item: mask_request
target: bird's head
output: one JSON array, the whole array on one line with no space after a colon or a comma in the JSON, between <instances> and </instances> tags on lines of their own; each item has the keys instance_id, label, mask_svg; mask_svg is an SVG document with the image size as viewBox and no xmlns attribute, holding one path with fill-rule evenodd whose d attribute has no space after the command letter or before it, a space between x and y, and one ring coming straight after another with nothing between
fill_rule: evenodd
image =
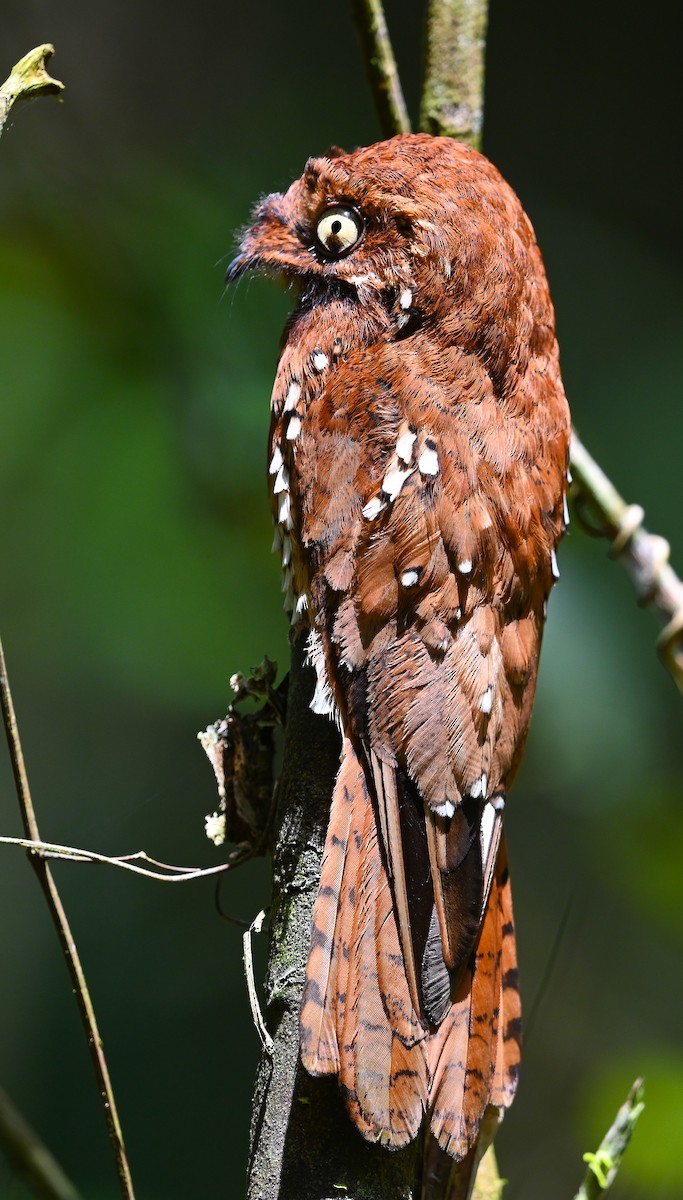
<instances>
[{"instance_id":1,"label":"bird's head","mask_svg":"<svg viewBox=\"0 0 683 1200\"><path fill-rule=\"evenodd\" d=\"M553 319L543 268L531 227L516 196L488 160L468 146L443 137L406 134L347 154L336 150L308 161L302 175L286 192L269 195L259 203L227 275L229 282L252 270L278 275L299 287L310 303L330 295L347 295L370 307L383 306L395 315L397 331L428 321L445 321L452 340L487 356L509 358L521 334L526 311L535 306L532 321L552 329Z\"/></svg>"},{"instance_id":2,"label":"bird's head","mask_svg":"<svg viewBox=\"0 0 683 1200\"><path fill-rule=\"evenodd\" d=\"M284 193L272 193L259 203L241 242L240 252L228 269L228 283L251 270L265 271L308 286L352 288L363 300L373 293L410 289L449 294L450 301L470 299L488 274L502 293L527 247L531 230L514 193L487 159L464 144L426 134L405 134L348 154L332 149L323 157L309 159L302 175Z\"/></svg>"}]
</instances>

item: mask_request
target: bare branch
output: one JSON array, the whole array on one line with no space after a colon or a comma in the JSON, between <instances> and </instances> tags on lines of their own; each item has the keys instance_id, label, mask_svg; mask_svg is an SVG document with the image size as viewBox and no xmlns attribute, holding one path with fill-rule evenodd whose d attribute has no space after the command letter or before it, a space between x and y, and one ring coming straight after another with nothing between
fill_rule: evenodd
<instances>
[{"instance_id":1,"label":"bare branch","mask_svg":"<svg viewBox=\"0 0 683 1200\"><path fill-rule=\"evenodd\" d=\"M59 94L65 85L49 76L45 66L54 52L54 46L45 43L31 51L16 64L7 80L0 87L0 135L12 107L17 100L34 98L38 96Z\"/></svg>"},{"instance_id":2,"label":"bare branch","mask_svg":"<svg viewBox=\"0 0 683 1200\"><path fill-rule=\"evenodd\" d=\"M80 1200L79 1194L51 1153L25 1119L18 1111L4 1091L0 1087L0 1144L11 1166L41 1200Z\"/></svg>"},{"instance_id":3,"label":"bare branch","mask_svg":"<svg viewBox=\"0 0 683 1200\"><path fill-rule=\"evenodd\" d=\"M484 101L485 44L488 19L488 0L430 0L427 23L426 65L420 118L421 128L434 135L448 135L480 149L483 125Z\"/></svg>"},{"instance_id":4,"label":"bare branch","mask_svg":"<svg viewBox=\"0 0 683 1200\"><path fill-rule=\"evenodd\" d=\"M203 868L180 866L159 862L142 850L129 855L109 856L92 851L44 841L40 839L0 836L0 845L13 845L29 850L32 856L73 862L109 865L159 882L176 883L187 882L227 872L231 870L243 860L243 854L239 849L232 854L229 861L215 866ZM145 862L160 870L152 870L135 864Z\"/></svg>"},{"instance_id":5,"label":"bare branch","mask_svg":"<svg viewBox=\"0 0 683 1200\"><path fill-rule=\"evenodd\" d=\"M252 935L261 933L266 914L262 909L243 935L243 954L245 975L252 1017L264 1052L272 1057L274 1045L273 1041L267 1029L259 1003L256 988L254 973L252 946Z\"/></svg>"},{"instance_id":6,"label":"bare branch","mask_svg":"<svg viewBox=\"0 0 683 1200\"><path fill-rule=\"evenodd\" d=\"M663 662L679 688L683 693L683 584L669 563L670 546L665 539L646 530L643 525L644 512L640 506L627 504L574 432L571 444L571 466L574 478L574 489L579 517L590 532L603 536L611 542L610 555L621 562L632 580L641 606L653 607L665 624L657 644ZM600 522L587 524L583 515L586 509Z\"/></svg>"},{"instance_id":7,"label":"bare branch","mask_svg":"<svg viewBox=\"0 0 683 1200\"><path fill-rule=\"evenodd\" d=\"M361 42L366 69L384 136L390 137L396 134L410 132L411 126L385 19L381 0L352 0L354 16Z\"/></svg>"},{"instance_id":8,"label":"bare branch","mask_svg":"<svg viewBox=\"0 0 683 1200\"><path fill-rule=\"evenodd\" d=\"M117 1108L94 1010L76 945L49 866L31 847L28 856L45 896L61 944L62 950L71 978L101 1098L111 1144L114 1155L121 1194L124 1200L134 1200L134 1192ZM29 844L41 841L29 785L7 671L3 646L0 638L0 689L4 724L26 839Z\"/></svg>"}]
</instances>

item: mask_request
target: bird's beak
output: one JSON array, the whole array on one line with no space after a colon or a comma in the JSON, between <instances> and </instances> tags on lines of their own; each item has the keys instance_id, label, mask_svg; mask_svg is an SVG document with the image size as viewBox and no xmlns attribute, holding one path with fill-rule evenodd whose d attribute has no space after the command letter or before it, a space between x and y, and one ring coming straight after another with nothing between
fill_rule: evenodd
<instances>
[{"instance_id":1,"label":"bird's beak","mask_svg":"<svg viewBox=\"0 0 683 1200\"><path fill-rule=\"evenodd\" d=\"M251 270L278 274L295 273L300 268L302 252L301 244L292 229L283 208L283 196L276 193L264 198L253 213L253 222L243 235L238 253L229 266L226 275L226 283L232 283Z\"/></svg>"},{"instance_id":2,"label":"bird's beak","mask_svg":"<svg viewBox=\"0 0 683 1200\"><path fill-rule=\"evenodd\" d=\"M233 260L228 267L225 278L226 284L230 284L241 278L245 273L249 271L254 263L254 256L241 251Z\"/></svg>"}]
</instances>

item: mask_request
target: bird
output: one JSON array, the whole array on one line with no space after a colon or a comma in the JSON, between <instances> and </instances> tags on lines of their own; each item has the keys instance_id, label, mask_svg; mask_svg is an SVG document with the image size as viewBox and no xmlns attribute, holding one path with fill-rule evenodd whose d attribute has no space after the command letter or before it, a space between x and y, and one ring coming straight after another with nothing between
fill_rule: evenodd
<instances>
[{"instance_id":1,"label":"bird","mask_svg":"<svg viewBox=\"0 0 683 1200\"><path fill-rule=\"evenodd\" d=\"M285 328L272 395L268 461L269 490L288 612L303 637L316 678L310 708L337 720L342 734L300 1012L300 1056L309 1074L337 1074L348 1114L363 1138L396 1150L425 1130L449 1161L473 1159L482 1125L498 1122L515 1095L521 1055L521 1010L504 816L529 729L548 596L558 574L556 547L566 527L570 417L561 377L553 306L535 234L519 200L491 162L467 144L428 134L403 134L347 153L335 146L308 160L299 180L259 201L226 277L232 282L251 270L278 277L294 289L296 301Z\"/></svg>"}]
</instances>

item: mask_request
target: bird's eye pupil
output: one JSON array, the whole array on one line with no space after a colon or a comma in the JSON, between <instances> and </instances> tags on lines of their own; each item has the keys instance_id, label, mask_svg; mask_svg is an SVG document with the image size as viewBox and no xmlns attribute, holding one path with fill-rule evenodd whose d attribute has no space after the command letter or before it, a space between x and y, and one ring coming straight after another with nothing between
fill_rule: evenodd
<instances>
[{"instance_id":1,"label":"bird's eye pupil","mask_svg":"<svg viewBox=\"0 0 683 1200\"><path fill-rule=\"evenodd\" d=\"M351 251L361 238L364 231L364 223L361 216L352 208L339 205L328 207L319 217L315 229L318 246L324 253L327 258L340 258Z\"/></svg>"}]
</instances>

